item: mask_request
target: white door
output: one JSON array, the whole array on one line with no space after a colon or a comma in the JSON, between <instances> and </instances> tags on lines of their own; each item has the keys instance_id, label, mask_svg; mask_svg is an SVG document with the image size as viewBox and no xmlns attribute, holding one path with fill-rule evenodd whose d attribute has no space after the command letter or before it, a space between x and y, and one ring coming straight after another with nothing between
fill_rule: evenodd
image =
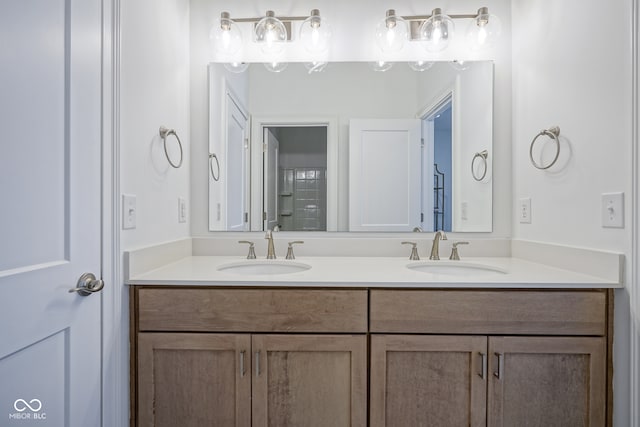
<instances>
[{"instance_id":1,"label":"white door","mask_svg":"<svg viewBox=\"0 0 640 427\"><path fill-rule=\"evenodd\" d=\"M355 119L350 121L349 152L349 231L410 231L421 223L421 123L419 119Z\"/></svg>"},{"instance_id":2,"label":"white door","mask_svg":"<svg viewBox=\"0 0 640 427\"><path fill-rule=\"evenodd\" d=\"M84 272L101 275L101 2L97 0L3 0L0 16L0 130L0 204L0 426L44 426L97 427L101 425L101 293L82 296L70 291Z\"/></svg>"},{"instance_id":3,"label":"white door","mask_svg":"<svg viewBox=\"0 0 640 427\"><path fill-rule=\"evenodd\" d=\"M264 201L263 199L264 212L263 217L265 230L272 230L278 223L278 170L279 142L275 135L267 128L264 128L263 141L263 147L266 147L264 151Z\"/></svg>"},{"instance_id":4,"label":"white door","mask_svg":"<svg viewBox=\"0 0 640 427\"><path fill-rule=\"evenodd\" d=\"M246 133L247 129L247 115L239 106L229 93L227 93L226 100L227 143L226 148L226 199L226 230L233 231L243 231L248 230L248 170L248 146Z\"/></svg>"}]
</instances>

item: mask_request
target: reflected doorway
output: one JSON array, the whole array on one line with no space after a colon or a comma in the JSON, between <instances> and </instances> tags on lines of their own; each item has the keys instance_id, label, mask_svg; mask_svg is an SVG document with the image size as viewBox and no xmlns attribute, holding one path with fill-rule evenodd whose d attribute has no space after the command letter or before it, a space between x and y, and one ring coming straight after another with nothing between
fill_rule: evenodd
<instances>
[{"instance_id":1,"label":"reflected doorway","mask_svg":"<svg viewBox=\"0 0 640 427\"><path fill-rule=\"evenodd\" d=\"M326 125L292 126L281 125L264 127L263 141L265 149L263 158L264 178L264 229L272 229L276 226L282 231L327 231L327 138L328 134Z\"/></svg>"},{"instance_id":2,"label":"reflected doorway","mask_svg":"<svg viewBox=\"0 0 640 427\"><path fill-rule=\"evenodd\" d=\"M424 147L425 152L423 156L423 210L426 214L423 223L423 230L428 231L444 230L448 232L452 231L453 157L453 140L452 93L447 93L423 118L423 137L427 143Z\"/></svg>"}]
</instances>

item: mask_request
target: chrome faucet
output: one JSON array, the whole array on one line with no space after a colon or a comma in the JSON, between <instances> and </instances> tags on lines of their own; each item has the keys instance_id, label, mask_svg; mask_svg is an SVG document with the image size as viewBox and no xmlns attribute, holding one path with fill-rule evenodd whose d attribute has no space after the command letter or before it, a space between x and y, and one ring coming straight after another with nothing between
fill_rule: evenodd
<instances>
[{"instance_id":1,"label":"chrome faucet","mask_svg":"<svg viewBox=\"0 0 640 427\"><path fill-rule=\"evenodd\" d=\"M265 257L268 259L276 259L275 249L274 245L272 232L271 230L267 230L265 237L266 240L268 240L267 256Z\"/></svg>"},{"instance_id":2,"label":"chrome faucet","mask_svg":"<svg viewBox=\"0 0 640 427\"><path fill-rule=\"evenodd\" d=\"M432 260L438 260L440 259L439 254L439 244L440 240L447 240L447 237L444 231L440 230L435 233L435 235L433 241L430 255L429 259Z\"/></svg>"}]
</instances>

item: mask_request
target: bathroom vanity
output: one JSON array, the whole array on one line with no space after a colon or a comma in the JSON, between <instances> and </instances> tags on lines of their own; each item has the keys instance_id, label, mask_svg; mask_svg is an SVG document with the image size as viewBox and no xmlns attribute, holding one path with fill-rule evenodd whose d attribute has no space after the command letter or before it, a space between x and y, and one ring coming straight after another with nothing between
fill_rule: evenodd
<instances>
[{"instance_id":1,"label":"bathroom vanity","mask_svg":"<svg viewBox=\"0 0 640 427\"><path fill-rule=\"evenodd\" d=\"M224 272L226 266L253 262L237 257L191 256L130 278L131 336L131 409L133 426L192 426L211 425L262 426L392 426L437 425L505 426L574 425L604 426L612 424L612 361L613 289L621 285L609 280L512 258L476 259L459 264L470 271L458 274L444 271L415 272L406 258L356 258L309 257L295 261L310 267L293 273L273 274ZM452 266L450 261L416 261L426 265ZM268 260L276 266L290 261Z\"/></svg>"}]
</instances>

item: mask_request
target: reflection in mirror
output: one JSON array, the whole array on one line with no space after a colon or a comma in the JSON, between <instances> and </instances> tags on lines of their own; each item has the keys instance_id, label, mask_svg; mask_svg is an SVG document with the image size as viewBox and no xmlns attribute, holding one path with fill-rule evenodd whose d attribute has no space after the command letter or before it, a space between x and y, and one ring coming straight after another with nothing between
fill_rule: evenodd
<instances>
[{"instance_id":1,"label":"reflection in mirror","mask_svg":"<svg viewBox=\"0 0 640 427\"><path fill-rule=\"evenodd\" d=\"M265 230L278 226L281 230L310 231L430 231L438 229L457 232L490 232L492 228L492 182L493 62L472 62L465 70L456 70L447 63L437 63L427 71L418 72L399 62L386 72L374 72L367 63L331 63L322 72L309 74L303 64L292 64L282 73L272 73L256 63L245 73L230 73L220 64L209 64L209 91L210 151L220 159L220 176L217 182L209 175L209 230ZM487 157L475 156L486 150Z\"/></svg>"}]
</instances>

